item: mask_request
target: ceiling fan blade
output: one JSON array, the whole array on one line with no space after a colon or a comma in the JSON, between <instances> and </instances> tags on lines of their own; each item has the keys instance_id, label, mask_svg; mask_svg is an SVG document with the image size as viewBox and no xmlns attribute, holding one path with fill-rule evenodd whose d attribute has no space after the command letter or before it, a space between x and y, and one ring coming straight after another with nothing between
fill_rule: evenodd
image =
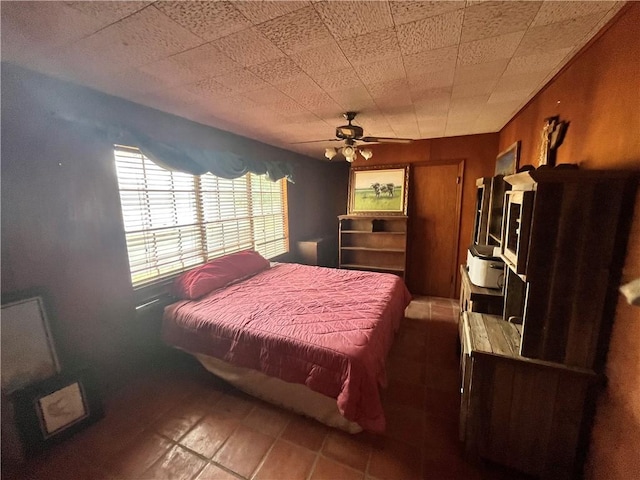
<instances>
[{"instance_id":1,"label":"ceiling fan blade","mask_svg":"<svg viewBox=\"0 0 640 480\"><path fill-rule=\"evenodd\" d=\"M413 139L400 138L382 137L371 137L363 137L359 140L363 142L386 143L392 143L405 144L413 142Z\"/></svg>"},{"instance_id":2,"label":"ceiling fan blade","mask_svg":"<svg viewBox=\"0 0 640 480\"><path fill-rule=\"evenodd\" d=\"M334 138L332 139L317 140L311 141L292 142L288 143L292 145L295 144L299 144L314 143L333 142L340 142L344 140Z\"/></svg>"}]
</instances>

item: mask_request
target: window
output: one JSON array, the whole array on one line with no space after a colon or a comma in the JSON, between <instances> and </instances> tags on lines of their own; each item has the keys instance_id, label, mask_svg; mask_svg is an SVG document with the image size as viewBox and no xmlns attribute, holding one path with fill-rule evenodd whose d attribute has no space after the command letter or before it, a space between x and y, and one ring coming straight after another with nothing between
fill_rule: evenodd
<instances>
[{"instance_id":1,"label":"window","mask_svg":"<svg viewBox=\"0 0 640 480\"><path fill-rule=\"evenodd\" d=\"M115 159L133 288L140 288L222 255L247 249L254 249L267 258L272 258L288 251L288 230L286 210L286 180L272 182L265 177L251 174L232 180L217 177L209 173L199 176L165 170L148 159L137 148L115 146Z\"/></svg>"}]
</instances>

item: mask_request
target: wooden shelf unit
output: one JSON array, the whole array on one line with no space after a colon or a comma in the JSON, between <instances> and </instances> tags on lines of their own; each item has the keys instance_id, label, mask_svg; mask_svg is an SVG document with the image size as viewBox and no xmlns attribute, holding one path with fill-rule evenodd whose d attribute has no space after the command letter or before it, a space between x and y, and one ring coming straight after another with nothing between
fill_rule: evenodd
<instances>
[{"instance_id":1,"label":"wooden shelf unit","mask_svg":"<svg viewBox=\"0 0 640 480\"><path fill-rule=\"evenodd\" d=\"M340 215L339 220L339 267L342 268L394 273L404 278L406 265L407 223L407 216L384 216Z\"/></svg>"},{"instance_id":2,"label":"wooden shelf unit","mask_svg":"<svg viewBox=\"0 0 640 480\"><path fill-rule=\"evenodd\" d=\"M617 292L630 224L637 181L631 172L542 169L508 176L504 179L512 188L506 198L501 255L507 266L515 274L507 283L505 304L521 305L523 326L521 355L600 371L604 365L617 298Z\"/></svg>"},{"instance_id":3,"label":"wooden shelf unit","mask_svg":"<svg viewBox=\"0 0 640 480\"><path fill-rule=\"evenodd\" d=\"M473 284L470 279L468 271L466 266L460 265L461 279L460 306L461 312L470 311L497 315L501 315L503 311L503 305L504 297L501 289L493 289L481 287Z\"/></svg>"}]
</instances>

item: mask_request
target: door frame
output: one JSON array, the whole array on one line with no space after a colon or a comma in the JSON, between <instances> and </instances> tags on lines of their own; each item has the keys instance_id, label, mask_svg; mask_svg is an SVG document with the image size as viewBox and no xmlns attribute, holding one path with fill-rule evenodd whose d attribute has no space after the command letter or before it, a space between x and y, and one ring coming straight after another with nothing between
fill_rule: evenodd
<instances>
[{"instance_id":1,"label":"door frame","mask_svg":"<svg viewBox=\"0 0 640 480\"><path fill-rule=\"evenodd\" d=\"M448 165L458 165L456 192L455 233L455 254L452 261L451 270L453 275L449 289L449 298L457 298L457 286L461 280L458 266L460 263L459 255L460 243L461 217L464 179L464 169L466 159L461 158L459 159L446 159L430 161L418 161L411 164L412 168L419 167L432 167ZM411 212L409 212L409 219L411 222Z\"/></svg>"}]
</instances>

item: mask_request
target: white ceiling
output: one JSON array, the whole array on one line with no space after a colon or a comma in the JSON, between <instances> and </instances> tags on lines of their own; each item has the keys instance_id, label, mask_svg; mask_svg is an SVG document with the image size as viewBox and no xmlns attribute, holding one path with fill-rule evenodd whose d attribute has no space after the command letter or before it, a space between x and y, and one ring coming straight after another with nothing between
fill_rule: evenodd
<instances>
[{"instance_id":1,"label":"white ceiling","mask_svg":"<svg viewBox=\"0 0 640 480\"><path fill-rule=\"evenodd\" d=\"M1 2L2 60L10 62L215 127L318 158L331 143L291 144L297 142L333 138L336 126L346 123L340 114L348 110L360 111L356 121L371 136L425 138L497 132L626 2L598 1L518 1L484 2L466 1L335 1L83 2Z\"/></svg>"}]
</instances>

